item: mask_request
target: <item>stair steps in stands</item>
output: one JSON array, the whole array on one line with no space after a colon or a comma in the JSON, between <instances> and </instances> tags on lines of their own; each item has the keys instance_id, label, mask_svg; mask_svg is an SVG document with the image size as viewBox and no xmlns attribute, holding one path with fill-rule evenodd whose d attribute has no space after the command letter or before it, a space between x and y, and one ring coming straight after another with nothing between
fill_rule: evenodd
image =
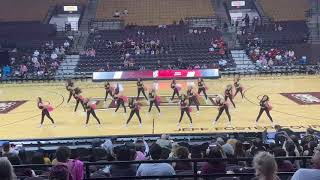
<instances>
[{"instance_id":1,"label":"stair steps in stands","mask_svg":"<svg viewBox=\"0 0 320 180\"><path fill-rule=\"evenodd\" d=\"M94 19L96 14L97 9L99 2L99 0L92 0L88 1L88 3L82 18L81 21L79 28L79 31L84 32L88 32L90 24L91 19Z\"/></svg>"},{"instance_id":2,"label":"stair steps in stands","mask_svg":"<svg viewBox=\"0 0 320 180\"><path fill-rule=\"evenodd\" d=\"M61 78L59 77L63 74L64 77L67 77L69 74L70 78L75 72L76 67L80 59L80 56L78 55L66 55L65 59L64 60L59 67L56 74L56 78Z\"/></svg>"},{"instance_id":3,"label":"stair steps in stands","mask_svg":"<svg viewBox=\"0 0 320 180\"><path fill-rule=\"evenodd\" d=\"M234 60L236 64L236 68L243 69L249 68L250 69L254 69L255 67L254 63L251 60L247 55L245 51L243 50L231 50L231 55Z\"/></svg>"}]
</instances>

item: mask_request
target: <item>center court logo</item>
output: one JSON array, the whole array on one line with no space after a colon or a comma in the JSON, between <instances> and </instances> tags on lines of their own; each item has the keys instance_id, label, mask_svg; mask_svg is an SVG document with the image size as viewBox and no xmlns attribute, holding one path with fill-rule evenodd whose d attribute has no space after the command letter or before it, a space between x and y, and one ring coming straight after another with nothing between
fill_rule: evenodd
<instances>
[{"instance_id":1,"label":"center court logo","mask_svg":"<svg viewBox=\"0 0 320 180\"><path fill-rule=\"evenodd\" d=\"M27 101L0 101L0 114L5 114L15 109L26 102Z\"/></svg>"},{"instance_id":2,"label":"center court logo","mask_svg":"<svg viewBox=\"0 0 320 180\"><path fill-rule=\"evenodd\" d=\"M281 93L281 95L282 95L297 103L297 104L304 105L320 104L320 92L304 92L302 93Z\"/></svg>"}]
</instances>

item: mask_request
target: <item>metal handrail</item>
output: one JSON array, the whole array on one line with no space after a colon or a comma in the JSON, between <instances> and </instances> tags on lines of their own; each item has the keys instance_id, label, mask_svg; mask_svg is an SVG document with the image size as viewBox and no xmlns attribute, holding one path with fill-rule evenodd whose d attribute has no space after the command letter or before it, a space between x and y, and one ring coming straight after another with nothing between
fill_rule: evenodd
<instances>
[{"instance_id":1,"label":"metal handrail","mask_svg":"<svg viewBox=\"0 0 320 180\"><path fill-rule=\"evenodd\" d=\"M135 176L131 177L125 176L121 177L117 177L117 179L142 179L165 178L192 178L196 179L200 177L219 177L224 176L233 177L242 176L240 177L247 176L252 176L255 174L251 173L246 173L226 174L220 173L214 174L210 174L206 175L202 174L198 174L198 170L197 163L202 162L206 162L210 161L215 162L225 162L230 161L234 162L245 161L251 161L253 160L252 156L251 158L212 158L190 159L186 159L164 160L155 160L133 161L123 161L101 162L84 162L85 174L85 179L100 179L98 178L90 178L90 166L97 165L102 165L125 164L139 164L146 163L144 164L157 163L163 163L186 162L192 162L193 164L193 169L192 174L183 175L165 176L143 176L139 177ZM276 160L300 160L304 163L302 163L302 167L305 168L307 164L307 160L311 159L311 157L309 156L302 156L300 157L275 157ZM50 167L53 165L46 165L32 164L30 165L17 165L13 167L16 168L25 168L30 167L28 168L37 167ZM292 172L286 172L282 173L278 173L278 175L291 175L294 173Z\"/></svg>"}]
</instances>

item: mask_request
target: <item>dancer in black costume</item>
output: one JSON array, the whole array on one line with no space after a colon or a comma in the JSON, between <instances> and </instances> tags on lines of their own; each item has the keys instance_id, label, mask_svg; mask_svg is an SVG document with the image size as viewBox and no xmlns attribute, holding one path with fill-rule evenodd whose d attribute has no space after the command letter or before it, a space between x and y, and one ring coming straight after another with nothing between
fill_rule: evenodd
<instances>
[{"instance_id":1,"label":"dancer in black costume","mask_svg":"<svg viewBox=\"0 0 320 180\"><path fill-rule=\"evenodd\" d=\"M272 108L269 103L269 97L266 95L264 95L260 101L259 103L260 107L260 110L258 116L257 115L255 126L257 126L259 120L263 112L267 112L266 113L272 124L273 126L274 121L273 123L273 119L270 114L270 111Z\"/></svg>"},{"instance_id":2,"label":"dancer in black costume","mask_svg":"<svg viewBox=\"0 0 320 180\"><path fill-rule=\"evenodd\" d=\"M177 86L176 81L177 80L173 79L170 86L172 87L170 88L174 91L173 92L172 96L170 100L172 101L173 100L175 95L177 95L179 98L179 91Z\"/></svg>"},{"instance_id":3,"label":"dancer in black costume","mask_svg":"<svg viewBox=\"0 0 320 180\"><path fill-rule=\"evenodd\" d=\"M229 99L232 104L234 107L235 108L236 108L235 104L233 100L233 98L232 85L227 85L225 92L224 91L225 99L223 100L227 101Z\"/></svg>"},{"instance_id":4,"label":"dancer in black costume","mask_svg":"<svg viewBox=\"0 0 320 180\"><path fill-rule=\"evenodd\" d=\"M71 81L70 79L66 81L66 89L69 93L69 94L68 98L67 103L69 103L73 94L74 85L74 81L73 83L72 80Z\"/></svg>"},{"instance_id":5,"label":"dancer in black costume","mask_svg":"<svg viewBox=\"0 0 320 180\"><path fill-rule=\"evenodd\" d=\"M224 111L225 111L228 118L229 122L228 126L231 126L231 116L229 112L229 108L227 102L223 100L223 97L222 99L219 95L217 98L216 96L215 102L217 103L218 109L218 114L216 118L213 122L213 127L216 124L223 112Z\"/></svg>"},{"instance_id":6,"label":"dancer in black costume","mask_svg":"<svg viewBox=\"0 0 320 180\"><path fill-rule=\"evenodd\" d=\"M193 105L192 104L192 103L196 106L197 110L197 113L199 113L199 103L196 95L193 90L193 87L191 86L190 85L187 91L187 95L189 100L189 106Z\"/></svg>"},{"instance_id":7,"label":"dancer in black costume","mask_svg":"<svg viewBox=\"0 0 320 180\"><path fill-rule=\"evenodd\" d=\"M189 103L187 103L187 96L184 94L182 94L180 98L180 108L181 112L180 117L178 124L177 124L180 129L180 124L184 115L184 113L186 113L190 121L190 127L192 127L192 119L190 115L190 111L189 107L190 109Z\"/></svg>"},{"instance_id":8,"label":"dancer in black costume","mask_svg":"<svg viewBox=\"0 0 320 180\"><path fill-rule=\"evenodd\" d=\"M76 103L75 107L74 112L76 112L79 104L80 102L84 110L85 113L86 111L86 110L84 106L83 99L81 95L82 91L81 89L77 87L77 88L74 89L73 94L74 97L76 101Z\"/></svg>"},{"instance_id":9,"label":"dancer in black costume","mask_svg":"<svg viewBox=\"0 0 320 180\"><path fill-rule=\"evenodd\" d=\"M126 127L127 127L132 118L135 113L138 118L139 122L139 126L142 127L142 121L140 115L140 111L139 106L137 102L134 98L132 98L129 103L129 105L128 105L131 110L129 117L126 123Z\"/></svg>"},{"instance_id":10,"label":"dancer in black costume","mask_svg":"<svg viewBox=\"0 0 320 180\"><path fill-rule=\"evenodd\" d=\"M44 117L46 116L52 123L55 128L55 123L53 119L50 115L49 110L47 110L51 107L49 105L45 105L43 102L41 97L38 97L37 100L37 107L42 111L41 114L41 119L40 126L41 128L44 122Z\"/></svg>"},{"instance_id":11,"label":"dancer in black costume","mask_svg":"<svg viewBox=\"0 0 320 180\"><path fill-rule=\"evenodd\" d=\"M234 82L234 86L236 91L233 97L237 97L236 96L238 93L239 91L242 97L243 100L244 97L243 88L240 83L240 77L236 77L238 78L235 78Z\"/></svg>"},{"instance_id":12,"label":"dancer in black costume","mask_svg":"<svg viewBox=\"0 0 320 180\"><path fill-rule=\"evenodd\" d=\"M117 86L114 91L113 95L116 106L115 112L117 112L121 104L122 108L123 106L124 112L125 114L126 112L126 110L125 101L123 97L123 96L120 95L120 88L118 83Z\"/></svg>"},{"instance_id":13,"label":"dancer in black costume","mask_svg":"<svg viewBox=\"0 0 320 180\"><path fill-rule=\"evenodd\" d=\"M141 79L139 78L138 77L137 84L137 92L138 90L137 96L137 100L139 98L141 91L142 93L146 99L147 101L148 99L148 98L145 93L144 85Z\"/></svg>"},{"instance_id":14,"label":"dancer in black costume","mask_svg":"<svg viewBox=\"0 0 320 180\"><path fill-rule=\"evenodd\" d=\"M203 79L201 78L199 78L198 81L198 94L200 95L202 91L205 96L205 97L207 101L208 97L206 93L206 87Z\"/></svg>"},{"instance_id":15,"label":"dancer in black costume","mask_svg":"<svg viewBox=\"0 0 320 180\"><path fill-rule=\"evenodd\" d=\"M113 97L112 90L111 86L109 82L106 82L104 86L105 90L105 97L104 101L106 101L109 94L110 94L111 97Z\"/></svg>"},{"instance_id":16,"label":"dancer in black costume","mask_svg":"<svg viewBox=\"0 0 320 180\"><path fill-rule=\"evenodd\" d=\"M97 121L100 126L101 124L101 123L95 112L96 105L89 102L89 101L86 97L84 100L84 107L85 105L87 115L86 116L86 122L85 126L87 127L90 117L91 113L92 115Z\"/></svg>"},{"instance_id":17,"label":"dancer in black costume","mask_svg":"<svg viewBox=\"0 0 320 180\"><path fill-rule=\"evenodd\" d=\"M157 97L155 89L152 89L149 93L149 108L148 112L152 112L151 111L153 104L154 104L157 109L159 113L160 116L160 114L159 101L158 103L156 97Z\"/></svg>"}]
</instances>

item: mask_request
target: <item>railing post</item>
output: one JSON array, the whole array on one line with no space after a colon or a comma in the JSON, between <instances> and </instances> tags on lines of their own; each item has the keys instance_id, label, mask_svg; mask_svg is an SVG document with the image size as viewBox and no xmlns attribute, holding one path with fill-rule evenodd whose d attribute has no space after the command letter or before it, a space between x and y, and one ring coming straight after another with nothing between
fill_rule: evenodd
<instances>
[{"instance_id":1,"label":"railing post","mask_svg":"<svg viewBox=\"0 0 320 180\"><path fill-rule=\"evenodd\" d=\"M85 173L86 179L90 179L90 173L89 164L85 163L85 169L86 175Z\"/></svg>"},{"instance_id":2,"label":"railing post","mask_svg":"<svg viewBox=\"0 0 320 180\"><path fill-rule=\"evenodd\" d=\"M303 168L306 168L307 160L306 158L303 158L302 162L303 160Z\"/></svg>"},{"instance_id":3,"label":"railing post","mask_svg":"<svg viewBox=\"0 0 320 180\"><path fill-rule=\"evenodd\" d=\"M197 180L197 161L193 161L193 174L194 180Z\"/></svg>"}]
</instances>

